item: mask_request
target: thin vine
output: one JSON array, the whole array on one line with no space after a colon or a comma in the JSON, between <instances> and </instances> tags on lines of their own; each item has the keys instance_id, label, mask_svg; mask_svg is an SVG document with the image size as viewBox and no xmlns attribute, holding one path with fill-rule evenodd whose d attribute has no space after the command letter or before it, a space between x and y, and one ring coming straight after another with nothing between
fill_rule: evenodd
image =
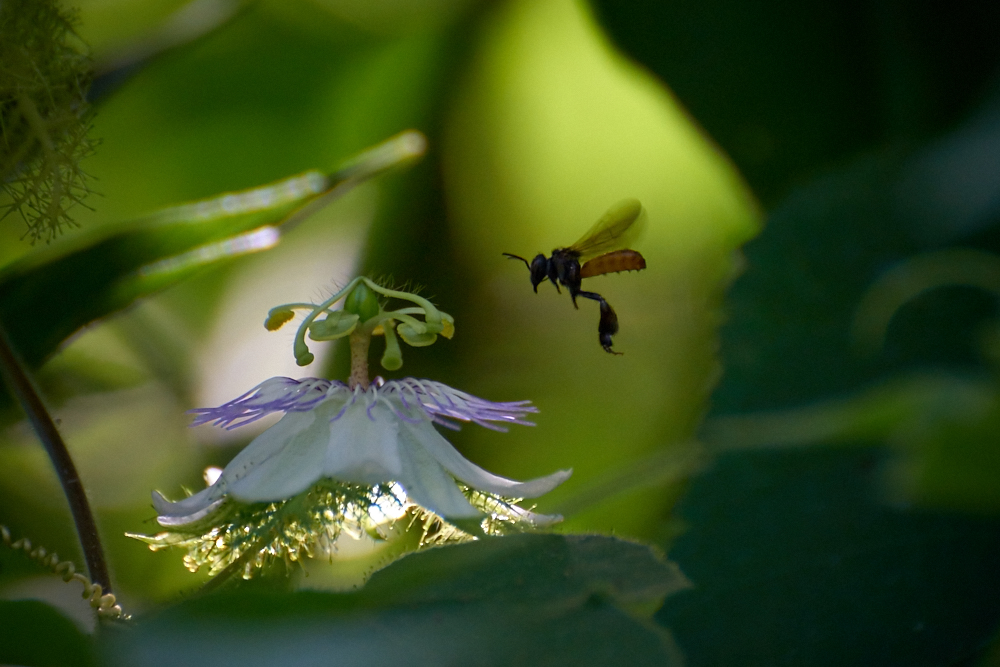
<instances>
[{"instance_id":1,"label":"thin vine","mask_svg":"<svg viewBox=\"0 0 1000 667\"><path fill-rule=\"evenodd\" d=\"M83 585L83 598L87 600L90 606L96 610L100 617L125 620L131 617L122 610L113 593L105 593L103 588L99 583L95 583L83 573L78 572L73 561L61 561L57 553L48 551L42 546L36 546L27 538L21 538L15 541L7 527L0 523L0 541L7 547L15 551L20 551L29 558L62 578L63 582L78 581Z\"/></svg>"}]
</instances>

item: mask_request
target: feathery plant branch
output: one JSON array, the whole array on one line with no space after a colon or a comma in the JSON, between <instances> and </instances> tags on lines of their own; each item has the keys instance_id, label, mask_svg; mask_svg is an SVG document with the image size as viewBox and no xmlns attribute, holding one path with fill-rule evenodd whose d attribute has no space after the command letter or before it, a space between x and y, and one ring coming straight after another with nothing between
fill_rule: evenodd
<instances>
[{"instance_id":1,"label":"feathery plant branch","mask_svg":"<svg viewBox=\"0 0 1000 667\"><path fill-rule=\"evenodd\" d=\"M90 116L85 95L91 79L91 64L83 45L73 30L74 17L53 0L4 0L0 5L0 221L16 211L28 227L23 236L33 243L42 240L50 243L64 228L79 226L68 212L89 194L88 176L80 166L81 160L93 152L95 142L89 138Z\"/></svg>"}]
</instances>

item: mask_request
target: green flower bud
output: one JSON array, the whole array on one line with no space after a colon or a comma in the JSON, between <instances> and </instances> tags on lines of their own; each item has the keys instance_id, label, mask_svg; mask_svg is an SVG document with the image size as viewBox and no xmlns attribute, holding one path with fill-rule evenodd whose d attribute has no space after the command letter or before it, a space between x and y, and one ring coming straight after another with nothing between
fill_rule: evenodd
<instances>
[{"instance_id":1,"label":"green flower bud","mask_svg":"<svg viewBox=\"0 0 1000 667\"><path fill-rule=\"evenodd\" d=\"M357 286L347 296L344 303L344 311L348 313L353 313L359 316L361 322L365 322L378 315L380 309L376 293L372 290L363 282L359 282Z\"/></svg>"}]
</instances>

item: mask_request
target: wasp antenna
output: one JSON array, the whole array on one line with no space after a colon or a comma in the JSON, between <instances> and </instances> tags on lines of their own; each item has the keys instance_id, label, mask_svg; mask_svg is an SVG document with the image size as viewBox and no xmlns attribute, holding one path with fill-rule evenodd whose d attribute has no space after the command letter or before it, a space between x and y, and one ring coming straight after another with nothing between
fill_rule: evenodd
<instances>
[{"instance_id":1,"label":"wasp antenna","mask_svg":"<svg viewBox=\"0 0 1000 667\"><path fill-rule=\"evenodd\" d=\"M530 264L525 258L509 253L503 253L503 255L510 259L516 259L521 261L530 269Z\"/></svg>"}]
</instances>

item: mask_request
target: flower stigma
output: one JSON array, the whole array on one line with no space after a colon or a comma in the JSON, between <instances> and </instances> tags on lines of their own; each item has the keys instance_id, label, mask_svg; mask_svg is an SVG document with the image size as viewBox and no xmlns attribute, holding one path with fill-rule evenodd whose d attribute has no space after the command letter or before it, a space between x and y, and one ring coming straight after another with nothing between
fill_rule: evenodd
<instances>
[{"instance_id":1,"label":"flower stigma","mask_svg":"<svg viewBox=\"0 0 1000 667\"><path fill-rule=\"evenodd\" d=\"M562 517L538 514L517 505L524 499L540 497L568 479L570 469L522 482L494 475L469 461L443 437L436 427L455 430L467 422L505 433L511 424L533 426L528 416L538 411L529 401L495 402L482 399L429 379L369 379L368 358L372 337L381 335L386 342L380 364L389 371L402 367L402 343L419 348L454 334L454 320L422 297L358 277L321 304L288 304L271 309L264 326L273 331L294 318L288 314L307 310L292 344L297 363L307 365L313 358L306 341L349 339L352 368L347 382L317 378L272 378L220 407L195 409L192 426L210 424L232 430L273 413L283 413L280 420L255 438L216 475L206 478L207 488L174 502L153 491L153 504L164 531L152 536L128 534L149 544L153 551L174 545L188 550L183 562L192 572L206 567L210 575L240 572L245 579L277 559L289 564L305 557L335 553L337 539L344 535L387 540L396 532L416 527L420 532L419 546L436 545L549 526ZM389 310L391 300L408 301L408 306ZM343 299L342 309L332 308Z\"/></svg>"}]
</instances>

